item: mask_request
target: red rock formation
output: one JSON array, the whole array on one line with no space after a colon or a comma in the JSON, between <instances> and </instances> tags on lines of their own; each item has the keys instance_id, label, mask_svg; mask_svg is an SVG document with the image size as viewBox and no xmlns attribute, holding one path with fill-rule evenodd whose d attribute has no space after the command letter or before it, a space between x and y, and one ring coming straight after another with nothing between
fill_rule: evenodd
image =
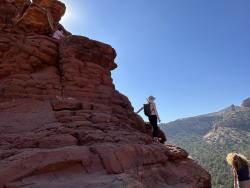
<instances>
[{"instance_id":1,"label":"red rock formation","mask_svg":"<svg viewBox=\"0 0 250 188\"><path fill-rule=\"evenodd\" d=\"M19 18L23 15L23 13L28 6L30 5L30 1L28 0L14 0L16 1L8 0L0 0L0 28L2 29L15 24Z\"/></svg>"},{"instance_id":2,"label":"red rock formation","mask_svg":"<svg viewBox=\"0 0 250 188\"><path fill-rule=\"evenodd\" d=\"M151 138L147 133L143 120L133 112L133 108L127 97L118 92L113 84L110 71L117 67L114 61L116 55L115 51L111 46L81 36L70 36L59 42L46 35L50 31L47 12L51 13L53 25L57 24L64 12L64 5L56 0L38 0L30 5L28 1L15 0L9 1L0 1L0 7L9 6L0 17L9 16L13 22L7 23L5 18L1 20L0 29L0 143L0 188L8 188L69 187L80 188L87 187L91 188L104 187L108 188L119 187L136 188L191 187L210 188L210 175L193 161L184 150L171 145L153 144ZM19 3L16 9L12 7L13 3Z\"/></svg>"},{"instance_id":3,"label":"red rock formation","mask_svg":"<svg viewBox=\"0 0 250 188\"><path fill-rule=\"evenodd\" d=\"M161 143L165 143L167 140L165 133L161 130L159 126L158 127L158 134L159 142ZM152 136L153 129L152 125L148 122L145 123L146 130L148 135Z\"/></svg>"}]
</instances>

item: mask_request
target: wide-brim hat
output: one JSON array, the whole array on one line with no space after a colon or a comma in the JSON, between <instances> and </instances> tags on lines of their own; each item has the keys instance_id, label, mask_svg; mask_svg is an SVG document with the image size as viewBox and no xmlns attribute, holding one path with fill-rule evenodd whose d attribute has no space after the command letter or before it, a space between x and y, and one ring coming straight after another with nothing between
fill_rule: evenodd
<instances>
[{"instance_id":1,"label":"wide-brim hat","mask_svg":"<svg viewBox=\"0 0 250 188\"><path fill-rule=\"evenodd\" d=\"M153 96L149 96L148 99L150 100L154 100L157 99Z\"/></svg>"}]
</instances>

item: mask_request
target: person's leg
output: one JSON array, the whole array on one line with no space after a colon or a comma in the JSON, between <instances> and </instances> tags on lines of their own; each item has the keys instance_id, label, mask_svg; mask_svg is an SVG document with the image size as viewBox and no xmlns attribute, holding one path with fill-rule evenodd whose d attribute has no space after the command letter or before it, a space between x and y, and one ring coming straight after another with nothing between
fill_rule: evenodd
<instances>
[{"instance_id":1,"label":"person's leg","mask_svg":"<svg viewBox=\"0 0 250 188\"><path fill-rule=\"evenodd\" d=\"M157 120L157 116L156 115L152 115L152 117L151 115L149 119L150 121L151 126L152 124L153 130L152 136L154 137L158 137L158 131Z\"/></svg>"},{"instance_id":2,"label":"person's leg","mask_svg":"<svg viewBox=\"0 0 250 188\"><path fill-rule=\"evenodd\" d=\"M148 118L151 126L153 127L153 120L152 116L149 116Z\"/></svg>"}]
</instances>

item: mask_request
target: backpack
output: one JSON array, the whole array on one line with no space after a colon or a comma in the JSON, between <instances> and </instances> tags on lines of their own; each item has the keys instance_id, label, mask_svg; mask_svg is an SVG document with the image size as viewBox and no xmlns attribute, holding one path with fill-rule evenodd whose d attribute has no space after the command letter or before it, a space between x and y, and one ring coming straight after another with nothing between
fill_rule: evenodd
<instances>
[{"instance_id":1,"label":"backpack","mask_svg":"<svg viewBox=\"0 0 250 188\"><path fill-rule=\"evenodd\" d=\"M151 115L150 104L148 103L149 104L144 104L143 109L144 107L144 114L149 117Z\"/></svg>"}]
</instances>

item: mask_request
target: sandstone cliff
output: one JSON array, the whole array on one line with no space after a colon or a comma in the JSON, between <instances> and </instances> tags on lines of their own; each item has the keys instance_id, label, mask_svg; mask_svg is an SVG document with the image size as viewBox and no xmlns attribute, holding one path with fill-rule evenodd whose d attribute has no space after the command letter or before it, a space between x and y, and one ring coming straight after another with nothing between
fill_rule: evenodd
<instances>
[{"instance_id":1,"label":"sandstone cliff","mask_svg":"<svg viewBox=\"0 0 250 188\"><path fill-rule=\"evenodd\" d=\"M210 188L210 175L192 160L188 158L188 154L183 150L175 146L159 144L153 144L151 138L147 133L143 120L133 112L133 108L127 97L121 94L116 90L111 77L111 71L117 67L114 61L116 54L115 50L109 45L80 36L71 35L59 42L49 36L53 28L57 26L66 9L64 4L56 0L7 0L0 0L0 155L0 188L70 188L95 188L99 187L112 188L124 187L129 188L189 188L193 187L202 188Z\"/></svg>"}]
</instances>

